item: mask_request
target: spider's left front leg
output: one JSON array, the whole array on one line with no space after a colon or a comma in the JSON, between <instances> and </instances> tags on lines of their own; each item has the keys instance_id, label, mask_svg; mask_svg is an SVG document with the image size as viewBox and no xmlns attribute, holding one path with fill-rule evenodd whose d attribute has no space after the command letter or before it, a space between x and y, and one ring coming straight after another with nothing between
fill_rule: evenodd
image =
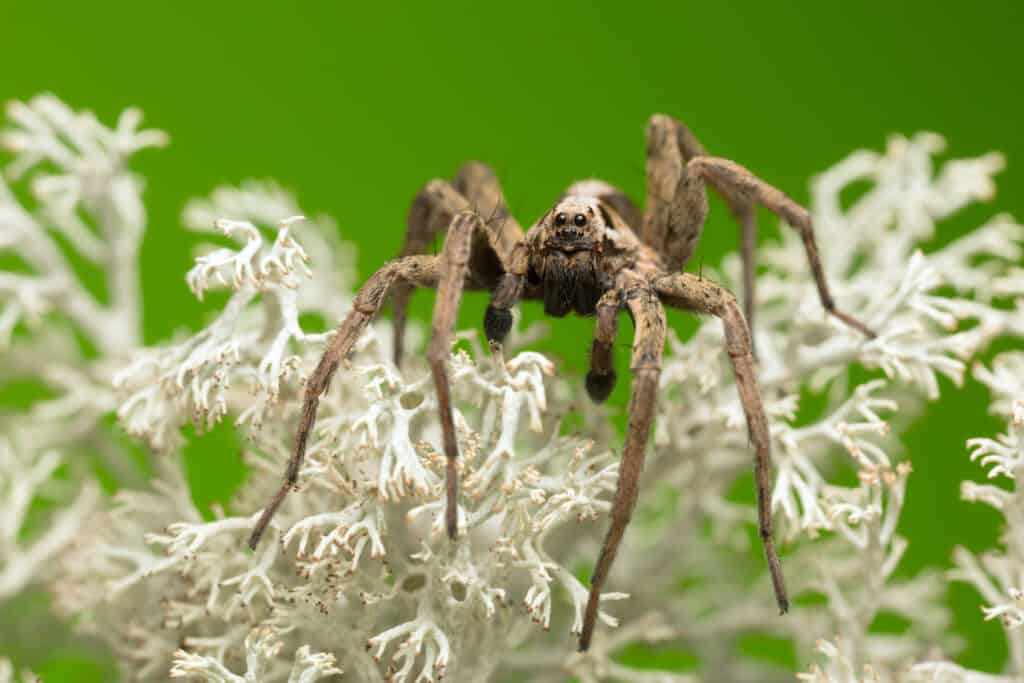
<instances>
[{"instance_id":1,"label":"spider's left front leg","mask_svg":"<svg viewBox=\"0 0 1024 683\"><path fill-rule=\"evenodd\" d=\"M640 475L643 467L650 428L654 412L666 333L666 322L663 308L656 293L650 289L646 282L637 282L620 291L626 307L634 321L635 329L631 363L633 378L626 437L621 458L617 487L612 507L611 522L601 549L593 574L579 642L580 652L589 648L598 613L601 592L631 517L637 500Z\"/></svg>"},{"instance_id":2,"label":"spider's left front leg","mask_svg":"<svg viewBox=\"0 0 1024 683\"><path fill-rule=\"evenodd\" d=\"M771 444L769 426L763 407L755 366L750 332L736 299L731 292L709 280L690 273L663 275L654 281L654 287L665 304L684 310L713 315L721 319L724 326L726 349L733 368L740 400L745 413L749 440L755 450L755 479L760 537L762 541L778 606L782 614L788 611L789 603L774 539L771 506Z\"/></svg>"}]
</instances>

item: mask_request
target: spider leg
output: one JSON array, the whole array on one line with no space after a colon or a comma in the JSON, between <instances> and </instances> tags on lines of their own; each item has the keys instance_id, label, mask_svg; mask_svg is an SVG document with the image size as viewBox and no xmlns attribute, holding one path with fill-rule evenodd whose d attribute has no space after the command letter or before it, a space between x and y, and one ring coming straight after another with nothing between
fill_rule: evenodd
<instances>
[{"instance_id":1,"label":"spider leg","mask_svg":"<svg viewBox=\"0 0 1024 683\"><path fill-rule=\"evenodd\" d=\"M521 298L526 268L526 252L522 227L511 215L496 175L488 166L480 162L469 161L460 169L455 178L455 187L464 194L482 220L490 250L498 257L500 264L493 264L488 261L488 250L483 247L483 241L478 233L474 242L474 252L471 256L472 268L476 273L493 272L496 266L503 272L494 285L491 301L485 312L484 328L488 341L501 343L510 331L512 323L511 307Z\"/></svg>"},{"instance_id":2,"label":"spider leg","mask_svg":"<svg viewBox=\"0 0 1024 683\"><path fill-rule=\"evenodd\" d=\"M432 180L417 194L409 210L405 240L401 252L403 256L424 253L437 235L446 229L459 211L473 210L480 214L486 227L487 239L474 239L472 269L476 276L489 281L479 283L489 288L494 287L514 247L522 239L522 228L510 215L496 177L489 167L480 162L471 161L460 167L453 184L443 180ZM395 364L399 365L404 354L404 332L406 324L408 304L414 288L399 284L393 293L394 355Z\"/></svg>"},{"instance_id":3,"label":"spider leg","mask_svg":"<svg viewBox=\"0 0 1024 683\"><path fill-rule=\"evenodd\" d=\"M756 261L757 226L755 206L747 205L741 209L733 208L733 214L740 226L740 250L743 285L743 308L748 327L751 331L751 342L756 356L756 346L753 336L753 328L756 309L756 279L755 275Z\"/></svg>"},{"instance_id":4,"label":"spider leg","mask_svg":"<svg viewBox=\"0 0 1024 683\"><path fill-rule=\"evenodd\" d=\"M458 309L467 276L469 272L472 240L475 231L484 229L481 220L474 212L466 211L456 215L449 229L441 257L441 274L435 306L428 355L437 393L445 454L447 459L446 476L446 525L449 538L456 539L458 531L457 506L457 464L458 451L446 362L451 348Z\"/></svg>"},{"instance_id":5,"label":"spider leg","mask_svg":"<svg viewBox=\"0 0 1024 683\"><path fill-rule=\"evenodd\" d=\"M809 212L775 187L768 184L740 165L729 160L713 157L698 157L689 162L689 167L704 177L713 185L727 188L763 206L777 215L799 231L818 292L819 298L826 311L844 323L871 338L877 336L874 331L855 317L837 308L831 294L818 251L811 219Z\"/></svg>"},{"instance_id":6,"label":"spider leg","mask_svg":"<svg viewBox=\"0 0 1024 683\"><path fill-rule=\"evenodd\" d=\"M662 253L670 272L680 270L692 255L702 231L707 212L706 198L699 202L693 195L697 178L686 166L690 160L708 155L705 148L685 124L667 115L653 115L647 126L647 209L641 239ZM740 228L744 310L748 325L753 329L756 295L755 269L757 226L755 206L750 199L711 179L712 188L722 197ZM703 195L705 191L702 184L698 189Z\"/></svg>"},{"instance_id":7,"label":"spider leg","mask_svg":"<svg viewBox=\"0 0 1024 683\"><path fill-rule=\"evenodd\" d=\"M700 176L723 198L739 225L744 289L744 308L748 325L752 330L755 311L755 257L757 230L756 205L760 204L781 217L800 232L822 304L828 313L869 337L875 336L873 331L854 317L836 308L820 260L809 213L780 191L733 162L708 156L702 144L684 124L669 116L654 115L647 126L648 160L647 166L648 204L641 239L662 252L669 270L678 271L692 254L703 228L704 216L695 219L688 216L684 198L672 189L683 184L687 177Z\"/></svg>"},{"instance_id":8,"label":"spider leg","mask_svg":"<svg viewBox=\"0 0 1024 683\"><path fill-rule=\"evenodd\" d=\"M596 317L594 339L591 352L590 368L586 376L585 384L588 394L595 403L603 403L614 389L617 377L614 369L613 346L617 330L618 314L621 307L621 296L619 290L611 289L600 298L596 306Z\"/></svg>"},{"instance_id":9,"label":"spider leg","mask_svg":"<svg viewBox=\"0 0 1024 683\"><path fill-rule=\"evenodd\" d=\"M644 219L639 231L640 239L660 253L669 272L679 271L691 256L698 242L707 212L707 203L702 179L687 170L688 155L682 145L684 127L672 118L664 115L655 115L650 120L646 129L647 145L646 179L647 187ZM704 150L694 138L691 146L702 155Z\"/></svg>"},{"instance_id":10,"label":"spider leg","mask_svg":"<svg viewBox=\"0 0 1024 683\"><path fill-rule=\"evenodd\" d=\"M504 194L493 170L483 162L469 161L460 168L454 180L454 186L469 202L472 209L482 217L488 232L491 236L491 243L502 262L507 262L516 244L522 239L523 231L520 225L510 214Z\"/></svg>"},{"instance_id":11,"label":"spider leg","mask_svg":"<svg viewBox=\"0 0 1024 683\"><path fill-rule=\"evenodd\" d=\"M773 537L771 502L771 462L769 426L764 411L757 379L749 330L734 296L724 288L709 280L690 273L664 275L653 282L664 304L689 311L715 315L723 321L727 351L733 367L739 396L745 412L749 439L755 450L755 479L760 537L762 541L779 609L783 613L788 612L789 604L781 568Z\"/></svg>"},{"instance_id":12,"label":"spider leg","mask_svg":"<svg viewBox=\"0 0 1024 683\"><path fill-rule=\"evenodd\" d=\"M442 271L441 261L437 256L405 256L389 262L368 279L354 299L352 309L340 324L313 373L307 381L301 415L295 438L293 453L288 463L282 486L264 510L249 539L249 546L255 549L263 533L287 495L296 485L305 453L308 437L314 426L320 397L325 393L338 366L349 354L358 338L383 304L389 292L399 283L420 287L435 287L439 281Z\"/></svg>"},{"instance_id":13,"label":"spider leg","mask_svg":"<svg viewBox=\"0 0 1024 683\"><path fill-rule=\"evenodd\" d=\"M633 378L627 432L620 465L617 487L613 503L611 523L601 549L593 574L579 642L579 651L586 651L589 647L597 618L601 592L631 517L637 499L639 480L644 461L649 432L654 412L666 332L666 325L664 311L656 293L642 283L627 287L622 292L625 305L634 321L635 329L631 363Z\"/></svg>"},{"instance_id":14,"label":"spider leg","mask_svg":"<svg viewBox=\"0 0 1024 683\"><path fill-rule=\"evenodd\" d=\"M410 207L407 218L407 228L401 254L403 256L425 253L437 234L447 228L456 213L471 208L468 200L457 191L448 181L436 179L426 184L417 194ZM392 297L393 333L394 337L393 350L394 362L398 367L404 354L404 332L407 320L407 310L414 288L408 285L400 283L395 286Z\"/></svg>"}]
</instances>

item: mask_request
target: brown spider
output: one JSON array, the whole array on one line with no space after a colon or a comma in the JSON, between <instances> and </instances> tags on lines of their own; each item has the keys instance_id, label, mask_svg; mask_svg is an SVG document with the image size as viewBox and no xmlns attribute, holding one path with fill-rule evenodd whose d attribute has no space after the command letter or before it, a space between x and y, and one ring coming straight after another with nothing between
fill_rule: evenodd
<instances>
[{"instance_id":1,"label":"brown spider","mask_svg":"<svg viewBox=\"0 0 1024 683\"><path fill-rule=\"evenodd\" d=\"M255 526L249 544L254 548L275 512L296 482L319 401L337 368L390 293L394 305L395 363L400 361L408 300L415 286L438 289L428 354L438 396L446 461L446 522L449 538L457 538L457 447L446 364L463 289L491 291L483 325L489 341L500 343L511 329L511 308L522 299L542 300L546 314L597 316L586 389L593 401L605 401L616 382L612 353L619 311L626 310L635 326L630 369L633 375L627 430L609 528L594 571L579 644L580 651L588 650L597 616L599 597L634 509L656 397L666 331L664 305L719 317L724 324L725 340L754 451L759 530L780 612L788 611L788 600L772 533L769 431L758 388L749 322L754 316L754 250L756 238L756 204L766 207L800 232L821 302L827 312L866 335L875 336L866 325L836 308L822 268L808 211L733 161L711 157L685 125L668 116L654 115L647 126L646 211L642 214L623 192L596 179L577 183L526 233L509 214L495 176L483 163L466 163L452 183L437 179L427 184L412 203L402 256L385 264L364 284L308 382L294 448L282 485ZM706 183L722 195L740 226L746 317L729 291L702 277L680 271L696 247L707 213ZM440 257L422 254L436 234L448 229ZM482 220L479 207L491 207L492 219Z\"/></svg>"}]
</instances>

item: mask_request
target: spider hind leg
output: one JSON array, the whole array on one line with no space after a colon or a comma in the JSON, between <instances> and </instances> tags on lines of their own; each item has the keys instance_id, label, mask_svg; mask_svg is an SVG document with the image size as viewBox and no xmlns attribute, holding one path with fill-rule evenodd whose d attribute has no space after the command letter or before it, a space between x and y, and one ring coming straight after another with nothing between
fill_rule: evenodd
<instances>
[{"instance_id":1,"label":"spider hind leg","mask_svg":"<svg viewBox=\"0 0 1024 683\"><path fill-rule=\"evenodd\" d=\"M701 143L684 123L665 115L653 115L647 127L647 199L645 218L640 236L643 241L662 254L669 272L678 272L691 256L702 233L707 212L705 182L722 197L739 226L743 275L743 308L748 326L753 330L756 307L755 267L757 229L756 210L758 204L774 213L799 232L821 303L827 313L870 338L876 333L861 321L836 306L820 258L809 212L780 191L735 162L709 156Z\"/></svg>"}]
</instances>

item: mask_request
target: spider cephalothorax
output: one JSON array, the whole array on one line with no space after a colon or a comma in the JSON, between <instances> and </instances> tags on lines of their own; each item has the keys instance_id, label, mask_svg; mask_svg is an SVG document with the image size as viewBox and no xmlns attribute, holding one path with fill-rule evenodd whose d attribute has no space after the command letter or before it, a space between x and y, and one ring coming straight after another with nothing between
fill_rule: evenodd
<instances>
[{"instance_id":1,"label":"spider cephalothorax","mask_svg":"<svg viewBox=\"0 0 1024 683\"><path fill-rule=\"evenodd\" d=\"M528 282L541 290L545 314L561 318L571 311L581 315L593 315L598 299L611 285L610 274L606 272L603 257L605 242L605 219L598 210L599 204L597 200L574 196L561 200L539 223L535 238L528 243L529 251Z\"/></svg>"},{"instance_id":2,"label":"spider cephalothorax","mask_svg":"<svg viewBox=\"0 0 1024 683\"><path fill-rule=\"evenodd\" d=\"M452 341L457 310L464 288L491 291L483 327L490 341L500 344L512 326L511 308L522 300L539 300L547 314L559 318L571 312L596 319L586 390L594 401L605 401L615 384L612 350L619 314L625 311L635 323L630 369L633 377L627 430L609 527L593 575L580 638L580 650L588 649L596 620L600 595L634 509L653 414L666 334L664 306L717 316L724 325L726 352L732 364L754 454L759 528L777 601L783 613L789 606L772 532L769 430L757 384L750 327L754 313L754 254L757 204L766 207L800 232L822 305L827 312L868 336L874 334L866 325L836 307L821 265L809 212L735 162L709 156L687 127L673 118L656 114L647 127L647 197L642 213L624 193L598 179L578 182L526 233L509 213L491 169L474 161L463 166L452 183L437 179L427 184L412 203L402 256L382 266L361 289L307 384L294 450L281 487L257 523L249 542L254 548L287 493L295 486L320 397L361 333L390 296L394 305L395 363L401 362L407 303L414 287L437 288L428 355L437 392L446 459L446 527L451 540L458 537L457 445L446 364ZM705 278L681 271L699 239L707 213L706 184L722 195L740 225L745 299L743 310L729 291ZM435 235L447 231L441 255L425 254Z\"/></svg>"}]
</instances>

